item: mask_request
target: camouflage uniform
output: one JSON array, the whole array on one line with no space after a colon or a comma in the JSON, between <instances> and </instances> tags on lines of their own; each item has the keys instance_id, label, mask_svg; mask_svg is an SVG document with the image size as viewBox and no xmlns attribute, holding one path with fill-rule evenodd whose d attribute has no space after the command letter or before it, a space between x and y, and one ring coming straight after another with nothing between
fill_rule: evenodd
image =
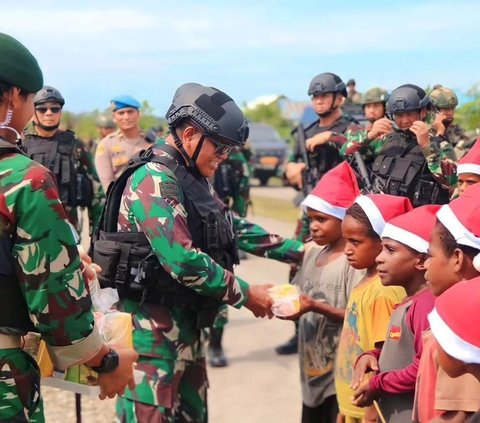
<instances>
[{"instance_id":1,"label":"camouflage uniform","mask_svg":"<svg viewBox=\"0 0 480 423\"><path fill-rule=\"evenodd\" d=\"M250 203L250 169L247 161L243 153L239 149L234 149L229 155L227 159L220 165L220 169L215 173L213 185L221 200L226 203L231 210L241 217L245 217Z\"/></svg>"},{"instance_id":2,"label":"camouflage uniform","mask_svg":"<svg viewBox=\"0 0 480 423\"><path fill-rule=\"evenodd\" d=\"M117 401L117 422L175 422L180 421L207 422L206 391L208 384L205 366L204 345L202 331L196 327L197 312L186 307L145 304L123 299L120 305L122 309L132 313L134 330L133 334L134 346L140 357L136 368L143 373L143 381L132 390L127 389L124 396ZM193 247L187 223L183 192L173 172L163 164L149 163L135 171L128 181L123 194L118 221L119 232L143 232L147 237L153 250L163 267L180 283L187 286L202 295L213 297L238 309L246 303L248 284L214 262L208 255ZM239 247L247 251L271 258L300 261L303 253L303 244L268 234L262 229L240 218L234 218ZM159 155L165 154L154 148L155 153Z\"/></svg>"},{"instance_id":3,"label":"camouflage uniform","mask_svg":"<svg viewBox=\"0 0 480 423\"><path fill-rule=\"evenodd\" d=\"M101 215L105 200L105 195L93 163L93 157L87 150L83 142L76 138L74 141L73 159L76 168L81 168L93 183L93 198L92 203L88 210L90 226L90 234L92 230L98 223ZM78 207L71 207L64 203L69 220L79 233L81 229L81 224L79 218L79 211ZM24 146L29 157L35 159L30 152L30 147L39 140L45 140L47 139L35 134L28 134L25 138ZM52 142L59 142L55 139L65 133L65 131L58 130L52 138L47 138ZM48 158L45 158L41 164L49 168ZM76 181L72 181L69 183L76 183ZM53 172L54 169L49 169ZM58 187L58 181L56 177L57 183Z\"/></svg>"},{"instance_id":4,"label":"camouflage uniform","mask_svg":"<svg viewBox=\"0 0 480 423\"><path fill-rule=\"evenodd\" d=\"M453 124L453 112L451 112L452 120L448 120L443 122L446 127L445 134L439 136L443 138L451 144L455 150L456 159L458 160L466 154L473 143L474 140L467 136L462 128L457 124ZM433 108L433 112L440 112L443 110L448 109L453 111L458 106L458 99L454 91L446 87L441 86L435 87L429 95ZM435 113L431 115L432 123L435 118Z\"/></svg>"},{"instance_id":5,"label":"camouflage uniform","mask_svg":"<svg viewBox=\"0 0 480 423\"><path fill-rule=\"evenodd\" d=\"M0 240L10 240L13 244L11 252L12 266L32 321L49 346L49 352L58 368L64 369L78 362L81 358L92 356L101 348L103 342L95 328L91 303L80 269L80 262L74 233L61 204L52 174L44 167L18 152L0 157ZM38 367L33 359L20 348L0 349L0 421L44 421L42 400L40 394L40 377ZM0 327L0 333L12 335L24 335L26 331L11 327ZM10 264L3 259L0 276L5 277L4 273Z\"/></svg>"}]
</instances>

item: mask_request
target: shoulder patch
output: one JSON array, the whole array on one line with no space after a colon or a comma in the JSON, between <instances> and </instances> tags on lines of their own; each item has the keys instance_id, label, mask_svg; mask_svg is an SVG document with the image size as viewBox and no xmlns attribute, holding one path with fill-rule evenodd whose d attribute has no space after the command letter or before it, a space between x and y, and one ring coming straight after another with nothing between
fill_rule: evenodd
<instances>
[{"instance_id":1,"label":"shoulder patch","mask_svg":"<svg viewBox=\"0 0 480 423\"><path fill-rule=\"evenodd\" d=\"M160 185L159 190L160 188L160 194L162 198L178 198L179 196L179 187L177 183L173 182L162 182Z\"/></svg>"}]
</instances>

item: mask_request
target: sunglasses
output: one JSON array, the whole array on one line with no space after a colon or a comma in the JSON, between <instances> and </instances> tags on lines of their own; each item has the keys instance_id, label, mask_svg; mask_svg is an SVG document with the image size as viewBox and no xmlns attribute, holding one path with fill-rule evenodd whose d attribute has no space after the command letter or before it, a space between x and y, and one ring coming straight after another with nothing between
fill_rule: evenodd
<instances>
[{"instance_id":1,"label":"sunglasses","mask_svg":"<svg viewBox=\"0 0 480 423\"><path fill-rule=\"evenodd\" d=\"M49 110L53 113L55 114L60 112L63 109L59 106L37 106L39 107L35 107L35 110L40 113L43 114L47 112Z\"/></svg>"},{"instance_id":2,"label":"sunglasses","mask_svg":"<svg viewBox=\"0 0 480 423\"><path fill-rule=\"evenodd\" d=\"M234 148L234 146L227 145L218 141L213 138L209 136L206 137L214 144L215 148L214 153L218 156L228 155Z\"/></svg>"}]
</instances>

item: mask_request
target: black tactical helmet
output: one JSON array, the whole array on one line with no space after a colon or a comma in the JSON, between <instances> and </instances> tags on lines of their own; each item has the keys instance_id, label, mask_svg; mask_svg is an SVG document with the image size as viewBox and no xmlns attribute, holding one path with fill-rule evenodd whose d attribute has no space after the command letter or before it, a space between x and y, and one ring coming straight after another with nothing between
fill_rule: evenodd
<instances>
[{"instance_id":1,"label":"black tactical helmet","mask_svg":"<svg viewBox=\"0 0 480 423\"><path fill-rule=\"evenodd\" d=\"M322 94L331 93L338 93L347 98L347 92L346 87L344 83L340 77L335 74L331 73L323 73L314 77L310 83L308 91L308 95L311 96Z\"/></svg>"},{"instance_id":2,"label":"black tactical helmet","mask_svg":"<svg viewBox=\"0 0 480 423\"><path fill-rule=\"evenodd\" d=\"M249 129L248 124L241 110L230 97L223 92L213 87L208 87L195 83L188 83L179 87L175 93L172 103L165 116L169 127L172 129L177 127L180 123L188 119L194 124L200 127L206 134L222 141L227 144L242 146L248 137Z\"/></svg>"},{"instance_id":3,"label":"black tactical helmet","mask_svg":"<svg viewBox=\"0 0 480 423\"><path fill-rule=\"evenodd\" d=\"M405 84L393 90L388 99L387 104L387 109L388 113L392 114L419 110L430 105L430 100L425 91L421 88L412 84Z\"/></svg>"},{"instance_id":4,"label":"black tactical helmet","mask_svg":"<svg viewBox=\"0 0 480 423\"><path fill-rule=\"evenodd\" d=\"M41 90L37 92L34 98L34 105L36 106L43 103L48 102L58 102L63 108L65 101L63 97L59 91L53 87L49 86L44 86Z\"/></svg>"}]
</instances>

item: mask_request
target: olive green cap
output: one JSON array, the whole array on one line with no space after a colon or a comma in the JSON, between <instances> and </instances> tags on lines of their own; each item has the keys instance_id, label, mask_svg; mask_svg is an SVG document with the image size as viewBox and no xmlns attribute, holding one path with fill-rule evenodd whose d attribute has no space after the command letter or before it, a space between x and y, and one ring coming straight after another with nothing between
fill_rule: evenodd
<instances>
[{"instance_id":1,"label":"olive green cap","mask_svg":"<svg viewBox=\"0 0 480 423\"><path fill-rule=\"evenodd\" d=\"M43 85L43 75L36 59L24 45L12 37L4 33L0 33L0 81L9 85L17 87L29 93L35 93L41 89Z\"/></svg>"}]
</instances>

